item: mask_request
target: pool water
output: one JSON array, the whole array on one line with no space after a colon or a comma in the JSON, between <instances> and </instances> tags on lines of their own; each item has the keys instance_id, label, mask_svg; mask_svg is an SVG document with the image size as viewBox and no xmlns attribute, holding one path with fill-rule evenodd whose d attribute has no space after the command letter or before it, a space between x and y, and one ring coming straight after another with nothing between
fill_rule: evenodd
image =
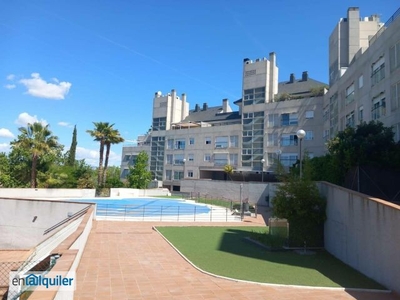
<instances>
[{"instance_id":1,"label":"pool water","mask_svg":"<svg viewBox=\"0 0 400 300\"><path fill-rule=\"evenodd\" d=\"M96 203L97 207L96 214L98 216L131 217L140 217L144 218L148 217L165 216L194 215L208 213L210 212L210 208L206 206L188 202L184 200L155 198L135 198L101 199L95 198L97 199L69 199L72 201Z\"/></svg>"}]
</instances>

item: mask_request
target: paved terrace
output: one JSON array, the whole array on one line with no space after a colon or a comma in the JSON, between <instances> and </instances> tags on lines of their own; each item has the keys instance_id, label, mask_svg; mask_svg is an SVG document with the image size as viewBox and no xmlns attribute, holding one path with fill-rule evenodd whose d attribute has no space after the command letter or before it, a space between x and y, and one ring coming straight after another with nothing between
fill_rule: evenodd
<instances>
[{"instance_id":1,"label":"paved terrace","mask_svg":"<svg viewBox=\"0 0 400 300\"><path fill-rule=\"evenodd\" d=\"M264 286L255 284L236 282L218 278L204 274L193 267L180 256L159 234L152 230L152 226L160 225L165 226L200 226L204 225L221 226L248 226L265 225L263 217L259 215L258 219L246 217L244 223L171 223L107 221L95 221L77 272L77 289L75 293L75 300L104 299L147 299L151 300L172 299L201 300L210 299L242 299L246 300L277 299L336 299L344 299L389 300L400 299L393 295L382 293L358 292L334 291L330 290Z\"/></svg>"}]
</instances>

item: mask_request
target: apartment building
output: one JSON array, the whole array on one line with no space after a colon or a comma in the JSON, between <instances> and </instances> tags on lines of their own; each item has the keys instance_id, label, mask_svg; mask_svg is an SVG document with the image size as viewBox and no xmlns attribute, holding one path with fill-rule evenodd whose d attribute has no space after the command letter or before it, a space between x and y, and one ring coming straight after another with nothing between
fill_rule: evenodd
<instances>
[{"instance_id":1,"label":"apartment building","mask_svg":"<svg viewBox=\"0 0 400 300\"><path fill-rule=\"evenodd\" d=\"M235 172L257 173L274 171L276 158L288 167L297 161L299 154L299 145L296 133L300 128L307 132L301 147L311 155L323 155L324 149L322 138L322 122L323 96L326 91L324 83L314 80L305 71L297 80L292 73L287 81L278 83L278 72L275 53L270 53L269 57L253 60L246 58L243 62L243 75L242 98L233 102L237 109L232 109L228 99L223 99L220 106L209 107L207 103L197 104L191 111L185 94L178 96L175 90L165 95L160 92L155 93L153 101L153 116L152 129L137 147L131 146L123 147L121 168L122 172L121 177L124 178L128 172L129 166L134 164L134 157L142 150L146 151L150 156L149 166L156 179L163 181L164 186L179 190L181 179L225 179L224 166L231 165Z\"/></svg>"},{"instance_id":2,"label":"apartment building","mask_svg":"<svg viewBox=\"0 0 400 300\"><path fill-rule=\"evenodd\" d=\"M360 19L359 9L353 7L348 9L347 18L341 19L331 34L329 42L330 82L329 90L324 99L324 141L332 138L340 131L344 130L348 126L354 127L364 121L368 122L372 120L380 121L386 126L393 126L395 133L395 140L400 141L400 17L400 9L385 23L381 23L376 15Z\"/></svg>"}]
</instances>

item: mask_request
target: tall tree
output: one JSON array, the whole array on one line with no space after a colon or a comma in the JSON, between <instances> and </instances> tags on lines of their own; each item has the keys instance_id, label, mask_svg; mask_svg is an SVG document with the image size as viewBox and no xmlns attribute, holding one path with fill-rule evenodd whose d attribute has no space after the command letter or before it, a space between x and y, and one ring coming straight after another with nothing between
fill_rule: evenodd
<instances>
[{"instance_id":1,"label":"tall tree","mask_svg":"<svg viewBox=\"0 0 400 300\"><path fill-rule=\"evenodd\" d=\"M115 129L112 129L108 134L106 137L105 141L106 151L105 161L104 163L103 178L102 180L103 186L106 182L107 170L109 159L111 144L116 144L124 142L124 140L120 135L119 131Z\"/></svg>"},{"instance_id":2,"label":"tall tree","mask_svg":"<svg viewBox=\"0 0 400 300\"><path fill-rule=\"evenodd\" d=\"M93 122L94 126L95 126L94 130L87 130L86 132L90 134L94 139L94 141L98 141L100 143L99 154L99 159L98 176L97 183L99 187L102 186L103 172L104 149L105 143L109 134L112 130L112 128L114 124L111 124L107 122Z\"/></svg>"},{"instance_id":3,"label":"tall tree","mask_svg":"<svg viewBox=\"0 0 400 300\"><path fill-rule=\"evenodd\" d=\"M30 154L32 160L31 167L31 175L30 184L31 188L37 188L37 167L39 159L50 153L54 152L61 149L62 147L58 142L58 137L53 135L49 128L49 125L45 125L45 126L38 122L34 122L36 123L26 125L28 127L20 127L19 130L21 133L15 141L11 142L12 148L18 148L22 149L26 151Z\"/></svg>"},{"instance_id":4,"label":"tall tree","mask_svg":"<svg viewBox=\"0 0 400 300\"><path fill-rule=\"evenodd\" d=\"M71 145L69 150L66 164L70 166L73 166L75 163L76 156L77 138L77 133L76 124L74 127L72 139Z\"/></svg>"},{"instance_id":5,"label":"tall tree","mask_svg":"<svg viewBox=\"0 0 400 300\"><path fill-rule=\"evenodd\" d=\"M129 173L127 177L129 187L132 188L143 189L147 188L148 185L152 178L151 172L148 169L148 155L144 150L137 155L135 164L133 168L130 168Z\"/></svg>"}]
</instances>

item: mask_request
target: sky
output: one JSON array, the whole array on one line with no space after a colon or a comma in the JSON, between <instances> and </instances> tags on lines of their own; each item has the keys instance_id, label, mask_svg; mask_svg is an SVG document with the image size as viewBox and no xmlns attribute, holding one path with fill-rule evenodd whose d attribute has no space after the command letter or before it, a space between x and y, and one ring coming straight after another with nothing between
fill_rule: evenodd
<instances>
[{"instance_id":1,"label":"sky","mask_svg":"<svg viewBox=\"0 0 400 300\"><path fill-rule=\"evenodd\" d=\"M110 165L120 165L122 146L134 142L138 135L146 133L151 125L153 96L158 90L167 95L174 88L179 95L186 93L190 107L207 102L209 106L221 105L222 99L228 98L233 109L238 109L232 102L241 98L243 58L267 58L270 52L276 53L280 81L286 81L293 72L298 79L303 71L307 71L311 78L328 83L328 37L340 19L346 17L348 7L360 7L360 16L380 15L382 22L386 22L399 7L398 0L364 1L276 0L208 0L198 1L176 0L107 0L86 1L78 0L12 0L0 0L0 152L10 152L10 141L17 138L21 126L38 121L49 125L51 131L68 150L72 139L73 126L77 125L77 159L82 159L94 166L98 164L98 145L86 131L94 128L93 122L110 122L120 132L126 143L111 146Z\"/></svg>"}]
</instances>

